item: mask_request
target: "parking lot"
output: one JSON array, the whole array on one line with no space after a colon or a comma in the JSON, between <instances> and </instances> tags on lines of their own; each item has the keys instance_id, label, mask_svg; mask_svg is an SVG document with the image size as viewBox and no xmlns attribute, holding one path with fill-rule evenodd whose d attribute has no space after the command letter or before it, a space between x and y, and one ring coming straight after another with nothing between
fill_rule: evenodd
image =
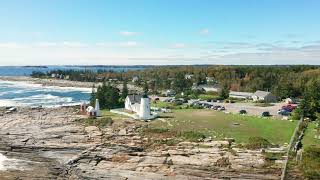
<instances>
[{"instance_id":1,"label":"parking lot","mask_svg":"<svg viewBox=\"0 0 320 180\"><path fill-rule=\"evenodd\" d=\"M195 102L206 104L209 104L215 106L221 106L225 107L225 112L238 113L239 113L240 110L244 110L250 115L254 115L261 116L262 113L266 111L268 111L270 114L271 115L275 117L282 118L282 116L278 114L278 110L282 108L282 106L286 105L286 103L272 103L271 106L263 107L259 106L258 107L256 103L245 102L237 103L232 103L214 102L200 101L193 99L195 100L189 100L188 103L190 105L194 103ZM166 99L169 99L167 98L161 98L159 99L163 101Z\"/></svg>"},{"instance_id":2,"label":"parking lot","mask_svg":"<svg viewBox=\"0 0 320 180\"><path fill-rule=\"evenodd\" d=\"M277 112L285 103L273 103L273 106L263 107L257 106L253 103L211 103L214 105L218 105L223 106L227 109L224 111L235 113L239 113L240 110L246 110L249 115L258 115L260 116L263 112L268 111L272 116L281 117Z\"/></svg>"}]
</instances>

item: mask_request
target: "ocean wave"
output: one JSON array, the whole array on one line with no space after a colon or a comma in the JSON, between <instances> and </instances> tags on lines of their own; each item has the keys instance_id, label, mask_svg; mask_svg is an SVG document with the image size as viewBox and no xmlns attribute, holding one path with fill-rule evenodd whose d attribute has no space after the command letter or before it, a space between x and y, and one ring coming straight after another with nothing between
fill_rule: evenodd
<instances>
[{"instance_id":1,"label":"ocean wave","mask_svg":"<svg viewBox=\"0 0 320 180\"><path fill-rule=\"evenodd\" d=\"M91 88L78 88L66 87L44 86L40 85L26 82L15 82L5 81L7 82L0 81L0 106L36 106L53 107L62 106L77 105L83 102L87 102L89 98L89 94L91 93Z\"/></svg>"},{"instance_id":2,"label":"ocean wave","mask_svg":"<svg viewBox=\"0 0 320 180\"><path fill-rule=\"evenodd\" d=\"M87 88L73 87L69 87L51 86L43 86L42 84L38 84L30 82L20 81L0 81L0 87L9 88L16 87L14 88L19 88L32 89L38 91L44 90L53 91L69 92L76 91L80 91L86 93L90 93L92 92L92 88Z\"/></svg>"},{"instance_id":3,"label":"ocean wave","mask_svg":"<svg viewBox=\"0 0 320 180\"><path fill-rule=\"evenodd\" d=\"M30 96L10 99L0 99L0 106L37 106L50 107L69 106L78 105L82 103L83 102L87 102L87 100L85 99L81 99L75 100L71 97L67 97L55 96L51 94L40 94L36 95Z\"/></svg>"}]
</instances>

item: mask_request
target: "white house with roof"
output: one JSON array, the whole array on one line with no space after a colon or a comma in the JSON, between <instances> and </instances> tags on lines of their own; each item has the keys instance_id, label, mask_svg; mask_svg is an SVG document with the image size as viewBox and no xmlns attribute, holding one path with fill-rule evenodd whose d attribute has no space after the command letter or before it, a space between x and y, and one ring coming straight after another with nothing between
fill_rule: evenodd
<instances>
[{"instance_id":1,"label":"white house with roof","mask_svg":"<svg viewBox=\"0 0 320 180\"><path fill-rule=\"evenodd\" d=\"M136 113L136 116L140 119L147 120L155 118L156 116L151 114L150 107L150 100L148 96L146 95L128 95L125 100L125 109L132 112Z\"/></svg>"},{"instance_id":2,"label":"white house with roof","mask_svg":"<svg viewBox=\"0 0 320 180\"><path fill-rule=\"evenodd\" d=\"M278 101L277 100L277 97L270 92L264 91L256 91L256 92L252 94L251 99L252 97L253 101L263 101L267 103L274 102Z\"/></svg>"}]
</instances>

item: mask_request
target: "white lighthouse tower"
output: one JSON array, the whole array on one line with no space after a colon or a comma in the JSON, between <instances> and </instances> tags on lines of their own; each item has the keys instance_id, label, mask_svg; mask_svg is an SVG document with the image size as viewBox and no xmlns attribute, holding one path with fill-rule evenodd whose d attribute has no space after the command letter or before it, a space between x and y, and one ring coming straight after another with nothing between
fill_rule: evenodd
<instances>
[{"instance_id":1,"label":"white lighthouse tower","mask_svg":"<svg viewBox=\"0 0 320 180\"><path fill-rule=\"evenodd\" d=\"M100 105L99 106L99 101L97 98L96 101L95 106L96 116L100 117L98 116L101 116Z\"/></svg>"},{"instance_id":2,"label":"white lighthouse tower","mask_svg":"<svg viewBox=\"0 0 320 180\"><path fill-rule=\"evenodd\" d=\"M141 99L140 106L140 110L138 114L138 115L140 119L144 119L145 120L150 119L152 118L150 110L150 106L149 97L147 95L143 95Z\"/></svg>"}]
</instances>

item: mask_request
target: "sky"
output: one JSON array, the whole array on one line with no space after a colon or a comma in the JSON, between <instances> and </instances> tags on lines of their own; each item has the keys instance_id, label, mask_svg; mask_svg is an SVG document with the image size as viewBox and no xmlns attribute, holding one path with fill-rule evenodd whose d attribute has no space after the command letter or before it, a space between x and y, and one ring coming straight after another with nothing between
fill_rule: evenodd
<instances>
[{"instance_id":1,"label":"sky","mask_svg":"<svg viewBox=\"0 0 320 180\"><path fill-rule=\"evenodd\" d=\"M320 0L174 0L1 0L0 13L0 66L15 65L162 65L185 64L320 64Z\"/></svg>"}]
</instances>

